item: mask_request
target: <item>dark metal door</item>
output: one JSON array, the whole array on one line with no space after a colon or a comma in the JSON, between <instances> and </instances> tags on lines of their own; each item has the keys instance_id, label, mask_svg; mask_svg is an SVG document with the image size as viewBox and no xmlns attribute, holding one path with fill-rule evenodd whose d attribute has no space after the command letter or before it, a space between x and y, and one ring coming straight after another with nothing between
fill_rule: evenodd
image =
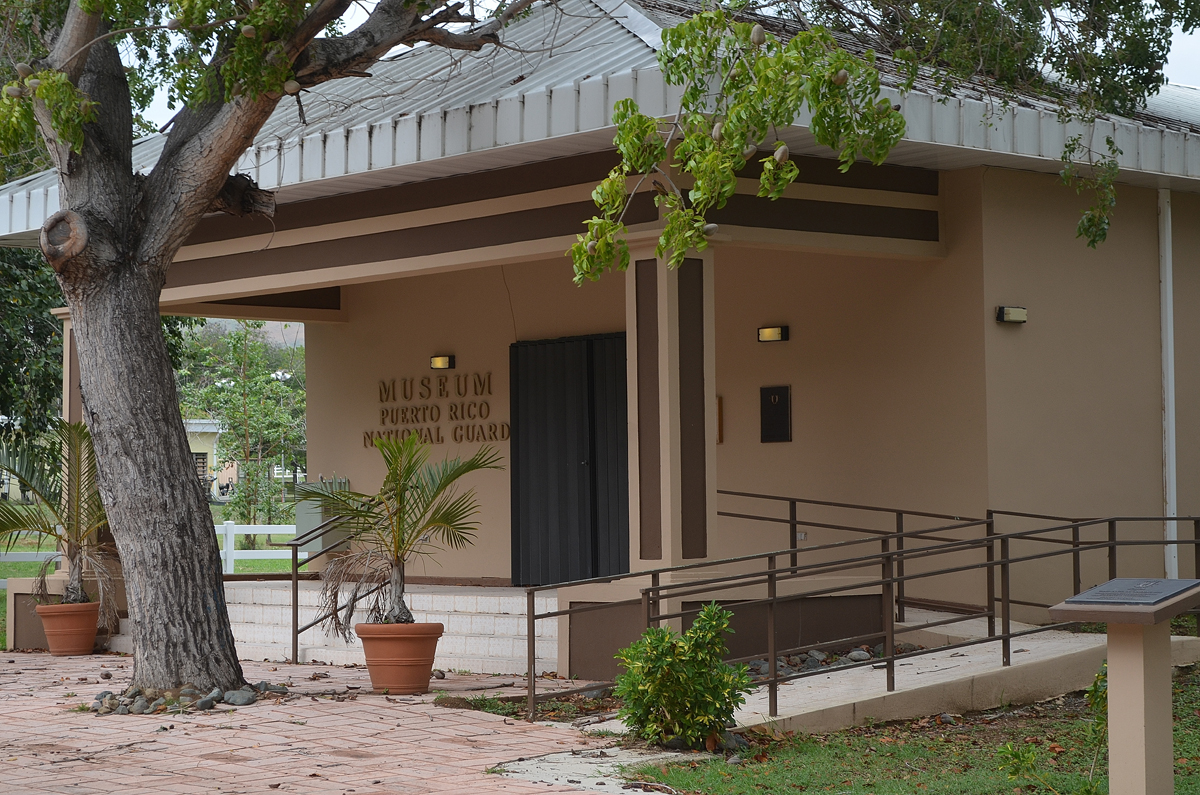
<instances>
[{"instance_id":1,"label":"dark metal door","mask_svg":"<svg viewBox=\"0 0 1200 795\"><path fill-rule=\"evenodd\" d=\"M625 334L614 334L512 344L510 349L512 528L512 578L515 585L541 585L628 572L628 472Z\"/></svg>"}]
</instances>

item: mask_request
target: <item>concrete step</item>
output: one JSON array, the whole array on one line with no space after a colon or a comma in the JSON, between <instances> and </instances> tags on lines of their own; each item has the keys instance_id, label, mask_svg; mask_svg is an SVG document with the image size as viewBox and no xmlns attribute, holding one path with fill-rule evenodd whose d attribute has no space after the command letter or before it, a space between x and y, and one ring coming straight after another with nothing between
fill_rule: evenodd
<instances>
[{"instance_id":1,"label":"concrete step","mask_svg":"<svg viewBox=\"0 0 1200 795\"><path fill-rule=\"evenodd\" d=\"M435 665L443 669L506 674L526 671L526 597L522 589L458 586L411 586L405 596L417 622L442 623L447 628L439 643ZM239 656L244 659L282 661L291 657L291 582L227 582L226 601ZM299 661L306 662L317 660L334 664L363 663L361 643L328 635L318 626L302 633L299 640ZM557 670L557 620L538 621L535 633L538 672ZM299 623L303 625L315 619L319 612L319 583L302 582L299 591ZM110 650L132 653L128 619L124 619L119 633L110 640ZM537 597L534 608L540 613L557 609L556 593L548 592Z\"/></svg>"},{"instance_id":2,"label":"concrete step","mask_svg":"<svg viewBox=\"0 0 1200 795\"><path fill-rule=\"evenodd\" d=\"M413 611L445 613L476 613L500 615L524 615L526 611L526 596L521 588L493 588L466 586L431 586L413 585L406 588L406 601ZM268 605L291 606L291 583L270 581L226 583L226 604ZM302 607L317 607L320 602L320 583L305 581L300 584L298 604ZM557 610L557 597L551 590L535 597L535 610L540 613Z\"/></svg>"},{"instance_id":3,"label":"concrete step","mask_svg":"<svg viewBox=\"0 0 1200 795\"><path fill-rule=\"evenodd\" d=\"M448 634L500 635L525 638L527 630L525 616L499 613L452 613L430 612L414 609L412 614L417 622L442 623ZM238 624L261 624L281 627L290 630L292 623L291 607L282 605L239 604L228 604L228 611L231 622ZM557 638L558 622L553 620L538 621L535 630L535 638ZM319 611L317 607L302 607L298 612L301 627L317 618Z\"/></svg>"}]
</instances>

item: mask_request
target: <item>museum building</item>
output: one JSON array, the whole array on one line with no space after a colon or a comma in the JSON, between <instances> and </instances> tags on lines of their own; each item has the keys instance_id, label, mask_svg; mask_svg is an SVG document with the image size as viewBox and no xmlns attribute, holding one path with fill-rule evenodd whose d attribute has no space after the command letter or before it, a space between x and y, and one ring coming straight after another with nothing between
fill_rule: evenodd
<instances>
[{"instance_id":1,"label":"museum building","mask_svg":"<svg viewBox=\"0 0 1200 795\"><path fill-rule=\"evenodd\" d=\"M948 98L927 87L883 93L902 108L908 131L882 167L861 163L841 174L834 153L815 144L804 116L780 133L801 168L798 181L776 202L756 198L757 180L749 169L726 207L710 215L719 228L708 248L672 271L653 255L662 221L647 192L628 211L632 266L577 287L566 251L595 211L590 192L616 162L610 118L615 102L631 96L650 115L673 114L679 88L666 85L655 61L661 32L691 13L677 0L566 0L538 8L504 32L510 48L466 55L425 46L372 68L373 77L331 82L281 104L237 167L278 196L275 218L208 215L179 253L162 293L162 313L306 323L309 478L346 478L357 491L375 490L384 470L374 440L418 433L441 455L469 455L484 443L500 449L506 469L471 475L482 508L477 542L410 571L413 581L479 588L556 584L789 548L789 525L726 515L783 510L734 493L789 497L978 518L995 509L1068 517L1200 514L1200 311L1200 225L1200 90L1167 85L1135 119L1102 118L1093 125L1061 124L1052 104L1032 100L1001 107L967 88ZM1107 241L1092 250L1075 233L1088 202L1059 179L1064 141L1077 133L1100 145L1110 135L1121 149L1117 204ZM30 246L58 204L55 177L47 172L0 190L0 244ZM582 649L610 625L579 615L558 624L559 672L581 667ZM910 592L932 601L983 603L982 577L968 571ZM1013 575L1031 601L1057 602L1062 561ZM579 604L636 598L639 586L622 580L578 587L565 601ZM805 545L837 540L833 508L808 505ZM134 146L134 166L152 168L165 138L151 135ZM853 620L854 601L831 596L824 620ZM81 415L68 344L65 413ZM1162 551L1129 552L1161 577ZM1192 576L1191 550L1179 555L1181 575Z\"/></svg>"}]
</instances>

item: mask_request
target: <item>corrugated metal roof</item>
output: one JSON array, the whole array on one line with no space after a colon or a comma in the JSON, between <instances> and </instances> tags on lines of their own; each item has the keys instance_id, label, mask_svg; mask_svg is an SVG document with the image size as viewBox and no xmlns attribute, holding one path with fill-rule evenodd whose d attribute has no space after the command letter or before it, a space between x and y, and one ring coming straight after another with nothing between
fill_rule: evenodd
<instances>
[{"instance_id":1,"label":"corrugated metal roof","mask_svg":"<svg viewBox=\"0 0 1200 795\"><path fill-rule=\"evenodd\" d=\"M664 116L678 99L678 89L664 84L653 47L663 28L679 23L695 5L674 0L563 0L540 6L504 31L504 46L477 53L454 52L430 46L411 49L372 68L373 77L333 81L303 93L304 123L294 101L286 97L238 164L265 188L277 190L280 203L599 150L611 146L611 111L617 100L634 97L645 113ZM909 126L905 139L893 150L888 162L944 169L986 164L1056 172L1066 135L1084 133L1102 150L1105 135L1113 135L1121 149L1122 180L1200 191L1200 89L1168 85L1135 120L1103 119L1092 129L1058 123L1054 104L1035 99L1002 109L971 85L949 99L923 83L906 97L889 88L884 93L900 104ZM35 245L41 222L59 208L55 173L46 172L0 187L0 245ZM805 114L783 135L795 152L830 153L812 141ZM166 139L153 135L134 144L134 166L147 171L156 160ZM893 69L881 62L885 83ZM770 20L786 34L787 22Z\"/></svg>"},{"instance_id":2,"label":"corrugated metal roof","mask_svg":"<svg viewBox=\"0 0 1200 795\"><path fill-rule=\"evenodd\" d=\"M329 82L302 94L307 125L302 123L295 103L286 98L258 136L259 141L271 138L287 139L376 124L444 109L464 107L519 97L532 89L571 84L594 77L656 65L656 54L644 41L619 24L590 0L564 0L554 5L539 5L531 16L506 30L502 46L474 54L431 46L417 47L371 68L372 78L348 78Z\"/></svg>"}]
</instances>

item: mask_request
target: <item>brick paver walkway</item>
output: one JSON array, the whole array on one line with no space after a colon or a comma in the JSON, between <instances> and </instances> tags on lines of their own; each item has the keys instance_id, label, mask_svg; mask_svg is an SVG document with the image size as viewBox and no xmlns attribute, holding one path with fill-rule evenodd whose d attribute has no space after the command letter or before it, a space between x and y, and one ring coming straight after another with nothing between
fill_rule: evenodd
<instances>
[{"instance_id":1,"label":"brick paver walkway","mask_svg":"<svg viewBox=\"0 0 1200 795\"><path fill-rule=\"evenodd\" d=\"M289 697L237 709L182 716L98 716L71 710L104 689L119 692L129 685L132 660L110 655L56 659L46 654L0 652L0 792L16 795L46 793L146 795L204 793L354 793L360 795L407 793L546 793L576 791L487 774L483 771L508 760L600 745L574 729L544 727L485 713L432 706L430 697L388 697L371 694L365 668L243 662L247 680L291 683ZM437 685L449 691L469 690L473 696L482 685L514 680L451 675Z\"/></svg>"}]
</instances>

